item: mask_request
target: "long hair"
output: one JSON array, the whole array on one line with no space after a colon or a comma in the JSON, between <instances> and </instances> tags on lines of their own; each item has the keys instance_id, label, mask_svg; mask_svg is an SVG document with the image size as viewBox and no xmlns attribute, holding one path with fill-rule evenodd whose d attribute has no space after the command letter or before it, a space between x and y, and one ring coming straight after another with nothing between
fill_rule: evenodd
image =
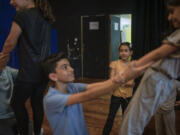
<instances>
[{"instance_id":1,"label":"long hair","mask_svg":"<svg viewBox=\"0 0 180 135\"><path fill-rule=\"evenodd\" d=\"M35 2L36 7L40 9L45 19L49 21L50 22L54 22L55 20L55 18L52 12L51 6L48 0L34 0Z\"/></svg>"},{"instance_id":2,"label":"long hair","mask_svg":"<svg viewBox=\"0 0 180 135\"><path fill-rule=\"evenodd\" d=\"M174 28L171 22L168 22L166 25L166 29L162 35L161 37L163 40L165 36L166 37L176 30L176 28ZM174 7L179 6L180 6L180 0L165 0L164 3L165 1L165 5L166 7L171 6L176 6ZM167 17L168 15L168 11L166 11Z\"/></svg>"}]
</instances>

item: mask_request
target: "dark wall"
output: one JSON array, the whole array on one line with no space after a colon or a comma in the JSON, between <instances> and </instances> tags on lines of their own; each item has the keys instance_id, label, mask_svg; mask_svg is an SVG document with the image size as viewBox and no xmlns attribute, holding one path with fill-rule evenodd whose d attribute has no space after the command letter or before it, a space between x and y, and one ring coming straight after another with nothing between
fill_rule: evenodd
<instances>
[{"instance_id":1,"label":"dark wall","mask_svg":"<svg viewBox=\"0 0 180 135\"><path fill-rule=\"evenodd\" d=\"M103 14L107 15L111 14L130 13L134 14L133 15L133 26L135 26L136 6L136 0L121 0L117 1L113 0L107 2L100 0L76 0L78 1L73 0L69 0L63 1L63 2L59 0L56 0L52 2L53 12L56 18L56 23L55 21L54 27L58 29L59 33L59 42L60 50L63 50L67 47L64 47L65 42L67 39L69 37L74 34L80 36L80 16L85 15L94 15ZM134 33L134 28L133 31Z\"/></svg>"},{"instance_id":2,"label":"dark wall","mask_svg":"<svg viewBox=\"0 0 180 135\"><path fill-rule=\"evenodd\" d=\"M161 41L164 37L164 34L169 31L168 30L169 24L167 20L167 13L165 5L164 0L137 0L136 21L136 27L133 29L136 29L136 31L134 35L133 35L135 40L134 41L135 44L134 49L134 58L139 58L145 54L161 45Z\"/></svg>"},{"instance_id":3,"label":"dark wall","mask_svg":"<svg viewBox=\"0 0 180 135\"><path fill-rule=\"evenodd\" d=\"M72 39L74 37L78 37L79 40L81 40L81 16L90 15L105 15L107 16L111 14L132 13L133 15L133 28L136 24L135 25L136 16L136 0L121 0L117 1L113 0L109 1L97 0L76 0L78 1L72 0L61 1L59 0L54 0L56 1L52 1L53 12L56 18L56 23L55 21L54 26L58 31L59 47L59 51L62 51L67 52L67 41ZM81 68L79 68L79 65L81 65L81 61L79 58L79 61L73 62L74 64L75 71L77 72L77 76L81 76ZM134 34L135 30L135 29L131 30ZM106 51L108 50L103 50Z\"/></svg>"},{"instance_id":4,"label":"dark wall","mask_svg":"<svg viewBox=\"0 0 180 135\"><path fill-rule=\"evenodd\" d=\"M67 14L71 15L78 14L85 14L100 13L104 13L115 12L121 10L126 10L124 11L131 10L135 10L136 8L136 0L121 0L115 1L117 0L106 1L108 2L101 0L79 0L73 1L75 0L70 0L62 1L56 0L52 2L53 7L55 12L54 12L56 16L59 16L59 14Z\"/></svg>"}]
</instances>

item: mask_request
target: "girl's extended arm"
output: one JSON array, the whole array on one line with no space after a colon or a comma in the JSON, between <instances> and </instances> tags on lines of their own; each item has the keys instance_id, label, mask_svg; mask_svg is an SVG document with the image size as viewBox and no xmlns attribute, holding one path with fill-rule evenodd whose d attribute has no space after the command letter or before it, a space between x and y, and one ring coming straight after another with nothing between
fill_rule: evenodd
<instances>
[{"instance_id":1,"label":"girl's extended arm","mask_svg":"<svg viewBox=\"0 0 180 135\"><path fill-rule=\"evenodd\" d=\"M124 83L132 79L136 78L143 73L145 69L146 69L150 66L155 62L158 60L167 56L178 50L178 47L171 45L167 44L163 44L163 45L147 54L138 60L136 61L132 61L129 65L123 72L119 73L119 77L115 77L113 80L116 82Z\"/></svg>"},{"instance_id":2,"label":"girl's extended arm","mask_svg":"<svg viewBox=\"0 0 180 135\"><path fill-rule=\"evenodd\" d=\"M167 44L163 44L163 45L156 49L152 51L138 60L136 61L135 66L138 67L144 66L147 65L150 66L150 64L148 65L148 63L150 63L152 64L156 61L167 56L172 53L176 51L177 49L178 51L178 47L171 45Z\"/></svg>"}]
</instances>

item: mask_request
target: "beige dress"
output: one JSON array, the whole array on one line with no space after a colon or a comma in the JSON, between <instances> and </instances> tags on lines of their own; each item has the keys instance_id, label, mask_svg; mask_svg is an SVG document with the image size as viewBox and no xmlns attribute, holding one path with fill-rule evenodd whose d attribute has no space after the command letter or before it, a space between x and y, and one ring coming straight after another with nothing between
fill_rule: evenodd
<instances>
[{"instance_id":1,"label":"beige dress","mask_svg":"<svg viewBox=\"0 0 180 135\"><path fill-rule=\"evenodd\" d=\"M176 89L176 80L180 75L180 49L178 49L178 51L171 55L170 55L166 58L162 59L158 61L146 71L137 89L135 94L126 110L121 126L120 133L118 134L123 135L141 135L143 132L144 128L155 113L159 107L160 108L168 99L172 99L168 97L173 95L171 95ZM177 46L180 48L180 29L178 29L174 32L164 40L163 39L163 43L166 43L170 45Z\"/></svg>"}]
</instances>

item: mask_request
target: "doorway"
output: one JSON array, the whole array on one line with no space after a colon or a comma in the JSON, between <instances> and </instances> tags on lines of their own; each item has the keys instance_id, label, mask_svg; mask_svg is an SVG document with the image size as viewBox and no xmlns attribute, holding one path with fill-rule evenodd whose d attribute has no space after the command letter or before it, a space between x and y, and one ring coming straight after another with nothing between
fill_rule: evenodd
<instances>
[{"instance_id":1,"label":"doorway","mask_svg":"<svg viewBox=\"0 0 180 135\"><path fill-rule=\"evenodd\" d=\"M83 77L92 78L106 78L108 75L109 53L108 35L108 16L102 15L96 15L94 16L82 16L81 19L81 37L82 41L81 45L82 51L82 73Z\"/></svg>"},{"instance_id":2,"label":"doorway","mask_svg":"<svg viewBox=\"0 0 180 135\"><path fill-rule=\"evenodd\" d=\"M132 19L132 14L115 14L113 15L103 15L85 16L81 16L81 70L82 68L81 73L82 77L89 78L98 78L103 79L108 78L109 74L109 63L114 60L117 60L119 57L119 53L118 48L121 42L130 42L131 44L131 39Z\"/></svg>"},{"instance_id":3,"label":"doorway","mask_svg":"<svg viewBox=\"0 0 180 135\"><path fill-rule=\"evenodd\" d=\"M130 42L131 44L131 39L132 31L131 33L132 25L132 14L113 14L115 15L110 15L110 53L109 51L110 57L110 61L113 61L119 59L119 53L118 49L120 44L123 42Z\"/></svg>"}]
</instances>

